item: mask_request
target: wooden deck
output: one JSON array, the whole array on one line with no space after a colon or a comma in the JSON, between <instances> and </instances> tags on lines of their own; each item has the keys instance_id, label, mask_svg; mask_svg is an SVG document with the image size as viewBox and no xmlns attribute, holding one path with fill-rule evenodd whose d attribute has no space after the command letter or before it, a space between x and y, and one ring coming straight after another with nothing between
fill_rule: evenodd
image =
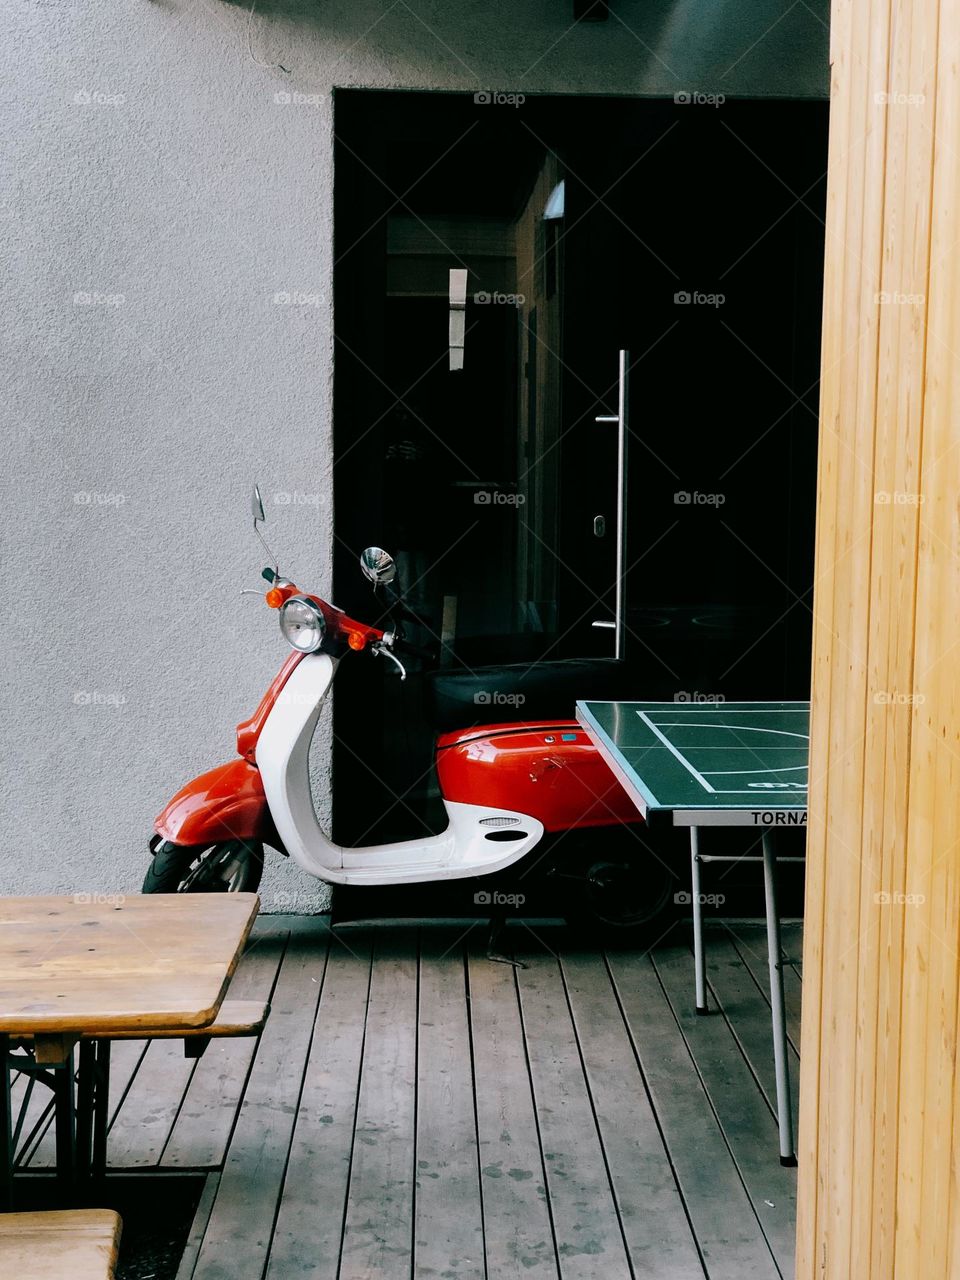
<instances>
[{"instance_id":1,"label":"wooden deck","mask_svg":"<svg viewBox=\"0 0 960 1280\"><path fill-rule=\"evenodd\" d=\"M482 928L354 929L332 937L323 918L261 918L231 989L231 997L270 998L274 1008L261 1041L214 1041L200 1061L185 1060L180 1041L120 1042L114 1046L111 1168L210 1171L178 1280L400 1280L541 1280L703 1280L757 1280L792 1276L796 1173L778 1162L763 928L716 926L708 936L708 976L720 1012L700 1019L692 1013L692 959L682 929L651 955L578 951L560 929L511 929L509 938L529 967L518 971L485 959ZM785 972L792 1066L796 1081L800 980L795 964ZM24 1150L24 1163L34 1169L51 1161L52 1136L43 1124ZM799 960L800 930L784 929L785 953Z\"/></svg>"}]
</instances>

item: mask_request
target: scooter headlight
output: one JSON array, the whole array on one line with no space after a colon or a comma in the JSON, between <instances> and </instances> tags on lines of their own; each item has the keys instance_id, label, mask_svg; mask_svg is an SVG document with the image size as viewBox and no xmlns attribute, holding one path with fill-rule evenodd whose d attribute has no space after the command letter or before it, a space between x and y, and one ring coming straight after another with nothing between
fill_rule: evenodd
<instances>
[{"instance_id":1,"label":"scooter headlight","mask_svg":"<svg viewBox=\"0 0 960 1280\"><path fill-rule=\"evenodd\" d=\"M290 598L280 607L279 620L281 630L288 643L296 650L306 653L312 653L319 649L325 636L326 626L324 617L318 606L309 598L298 595Z\"/></svg>"}]
</instances>

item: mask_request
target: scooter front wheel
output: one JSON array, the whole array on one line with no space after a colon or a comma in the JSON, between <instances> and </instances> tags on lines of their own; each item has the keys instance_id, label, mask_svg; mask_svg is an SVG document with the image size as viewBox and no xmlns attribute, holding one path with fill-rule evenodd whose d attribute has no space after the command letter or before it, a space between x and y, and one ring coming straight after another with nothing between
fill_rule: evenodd
<instances>
[{"instance_id":1,"label":"scooter front wheel","mask_svg":"<svg viewBox=\"0 0 960 1280\"><path fill-rule=\"evenodd\" d=\"M143 893L253 892L259 887L263 866L263 847L261 843L236 840L205 846L182 846L166 841L158 843L143 883Z\"/></svg>"}]
</instances>

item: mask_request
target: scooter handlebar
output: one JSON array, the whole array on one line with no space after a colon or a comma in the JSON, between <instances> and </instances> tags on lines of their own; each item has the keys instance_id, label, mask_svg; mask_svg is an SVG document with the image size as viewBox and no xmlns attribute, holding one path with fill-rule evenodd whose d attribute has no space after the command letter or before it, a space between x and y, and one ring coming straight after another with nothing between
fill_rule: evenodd
<instances>
[{"instance_id":1,"label":"scooter handlebar","mask_svg":"<svg viewBox=\"0 0 960 1280\"><path fill-rule=\"evenodd\" d=\"M437 654L434 648L417 645L398 635L394 640L392 647L396 652L420 659L428 663L433 663L436 659Z\"/></svg>"}]
</instances>

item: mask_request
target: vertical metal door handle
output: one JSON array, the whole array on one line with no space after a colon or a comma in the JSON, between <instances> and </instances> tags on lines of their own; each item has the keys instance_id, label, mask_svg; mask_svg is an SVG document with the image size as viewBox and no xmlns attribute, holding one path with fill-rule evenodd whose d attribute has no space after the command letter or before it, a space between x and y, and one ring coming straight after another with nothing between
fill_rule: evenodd
<instances>
[{"instance_id":1,"label":"vertical metal door handle","mask_svg":"<svg viewBox=\"0 0 960 1280\"><path fill-rule=\"evenodd\" d=\"M616 557L615 616L613 624L593 623L594 626L612 625L615 630L615 659L623 659L625 651L625 585L624 581L626 546L626 502L629 351L622 349L619 353L618 398L618 411L616 415L600 415L595 418L597 423L616 423L618 428L617 459L617 512L616 516L617 534Z\"/></svg>"}]
</instances>

